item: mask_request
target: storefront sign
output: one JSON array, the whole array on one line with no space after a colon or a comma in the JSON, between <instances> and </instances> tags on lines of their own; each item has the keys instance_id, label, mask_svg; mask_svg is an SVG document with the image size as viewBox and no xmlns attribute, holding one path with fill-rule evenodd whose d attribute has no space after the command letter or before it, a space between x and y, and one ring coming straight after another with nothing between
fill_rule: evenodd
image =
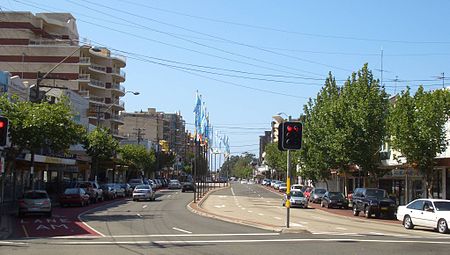
<instances>
[{"instance_id":1,"label":"storefront sign","mask_svg":"<svg viewBox=\"0 0 450 255\"><path fill-rule=\"evenodd\" d=\"M35 162L53 164L70 165L74 165L76 164L76 160L72 159L60 158L46 156L40 155L35 155L34 158ZM26 154L25 159L25 160L30 161L31 161L31 154Z\"/></svg>"}]
</instances>

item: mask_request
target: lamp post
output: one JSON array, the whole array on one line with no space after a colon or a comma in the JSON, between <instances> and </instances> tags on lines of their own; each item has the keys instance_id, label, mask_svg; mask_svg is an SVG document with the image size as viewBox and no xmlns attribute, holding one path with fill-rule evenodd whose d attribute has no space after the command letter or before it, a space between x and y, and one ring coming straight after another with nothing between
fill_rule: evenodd
<instances>
[{"instance_id":1,"label":"lamp post","mask_svg":"<svg viewBox=\"0 0 450 255\"><path fill-rule=\"evenodd\" d=\"M100 111L100 105L97 105L96 114L96 121L97 127L100 127L100 113L105 113L109 111L115 103L119 102L120 99L117 99L108 106L104 111ZM130 93L132 93L134 95L139 95L140 93L141 92L131 91L126 91L125 94Z\"/></svg>"}]
</instances>

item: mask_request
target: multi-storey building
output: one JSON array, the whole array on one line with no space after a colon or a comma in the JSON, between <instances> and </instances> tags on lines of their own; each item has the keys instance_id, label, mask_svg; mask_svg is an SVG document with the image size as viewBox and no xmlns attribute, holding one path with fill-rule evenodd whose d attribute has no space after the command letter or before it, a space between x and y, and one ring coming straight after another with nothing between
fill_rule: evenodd
<instances>
[{"instance_id":1,"label":"multi-storey building","mask_svg":"<svg viewBox=\"0 0 450 255\"><path fill-rule=\"evenodd\" d=\"M118 56L114 56L107 48L95 48L85 45L79 45L79 37L75 18L69 13L41 13L33 14L29 12L0 12L0 70L9 71L13 76L17 75L31 86L37 83L38 73L44 74L51 71L40 83L42 90L49 90L44 86L54 86L67 88L77 92L90 101L89 111L90 123L111 129L111 133L118 136L118 126L123 123L118 112L124 110L124 103L119 99L126 93L121 83L125 81L125 74L121 69L126 66L125 58Z\"/></svg>"}]
</instances>

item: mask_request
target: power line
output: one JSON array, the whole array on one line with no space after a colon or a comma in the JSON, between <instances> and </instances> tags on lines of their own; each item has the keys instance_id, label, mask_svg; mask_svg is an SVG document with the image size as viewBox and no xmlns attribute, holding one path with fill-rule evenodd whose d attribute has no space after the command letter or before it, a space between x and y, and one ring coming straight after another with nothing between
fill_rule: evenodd
<instances>
[{"instance_id":1,"label":"power line","mask_svg":"<svg viewBox=\"0 0 450 255\"><path fill-rule=\"evenodd\" d=\"M379 39L369 38L364 38L349 36L335 35L331 35L311 33L307 33L292 31L281 29L249 24L240 23L236 22L210 18L193 15L154 7L140 3L136 3L125 0L121 0L121 2L126 2L138 6L159 11L173 14L192 18L221 23L262 30L271 31L290 34L323 38L341 39L348 40L364 41L383 42L398 43L413 44L450 44L450 42L446 41L420 41L398 40Z\"/></svg>"}]
</instances>

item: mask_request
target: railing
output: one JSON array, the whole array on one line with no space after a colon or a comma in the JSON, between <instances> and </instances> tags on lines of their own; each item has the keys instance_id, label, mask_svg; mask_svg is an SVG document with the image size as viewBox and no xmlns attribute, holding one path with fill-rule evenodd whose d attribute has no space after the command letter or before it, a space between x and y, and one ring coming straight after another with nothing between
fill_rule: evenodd
<instances>
[{"instance_id":1,"label":"railing","mask_svg":"<svg viewBox=\"0 0 450 255\"><path fill-rule=\"evenodd\" d=\"M102 72L106 72L106 67L104 66L99 65L95 64L91 64L90 67L95 70L97 70Z\"/></svg>"},{"instance_id":2,"label":"railing","mask_svg":"<svg viewBox=\"0 0 450 255\"><path fill-rule=\"evenodd\" d=\"M114 74L121 76L121 77L126 78L126 72L122 70L119 69L121 68L113 68L112 71Z\"/></svg>"},{"instance_id":3,"label":"railing","mask_svg":"<svg viewBox=\"0 0 450 255\"><path fill-rule=\"evenodd\" d=\"M79 92L78 90L78 94L83 97L88 98L89 98L89 91L84 90L80 90Z\"/></svg>"},{"instance_id":4,"label":"railing","mask_svg":"<svg viewBox=\"0 0 450 255\"><path fill-rule=\"evenodd\" d=\"M124 118L122 115L116 114L111 114L111 119L117 120L123 122Z\"/></svg>"},{"instance_id":5,"label":"railing","mask_svg":"<svg viewBox=\"0 0 450 255\"><path fill-rule=\"evenodd\" d=\"M110 53L110 57L118 59L122 61L122 62L126 62L126 57L123 55L112 53Z\"/></svg>"},{"instance_id":6,"label":"railing","mask_svg":"<svg viewBox=\"0 0 450 255\"><path fill-rule=\"evenodd\" d=\"M89 83L92 85L99 87L105 88L106 85L105 82L93 79L91 79Z\"/></svg>"},{"instance_id":7,"label":"railing","mask_svg":"<svg viewBox=\"0 0 450 255\"><path fill-rule=\"evenodd\" d=\"M113 103L116 105L122 107L120 108L125 108L125 102L121 100L118 100L117 102L117 100Z\"/></svg>"},{"instance_id":8,"label":"railing","mask_svg":"<svg viewBox=\"0 0 450 255\"><path fill-rule=\"evenodd\" d=\"M105 98L101 97L94 96L90 96L89 99L91 101L102 103L105 103Z\"/></svg>"},{"instance_id":9,"label":"railing","mask_svg":"<svg viewBox=\"0 0 450 255\"><path fill-rule=\"evenodd\" d=\"M78 79L81 80L90 80L90 74L79 74Z\"/></svg>"},{"instance_id":10,"label":"railing","mask_svg":"<svg viewBox=\"0 0 450 255\"><path fill-rule=\"evenodd\" d=\"M80 57L79 59L79 63L82 64L90 64L90 57Z\"/></svg>"},{"instance_id":11,"label":"railing","mask_svg":"<svg viewBox=\"0 0 450 255\"><path fill-rule=\"evenodd\" d=\"M119 84L115 83L111 85L111 88L115 90L118 90L124 93L125 93L125 89L124 86L123 86Z\"/></svg>"},{"instance_id":12,"label":"railing","mask_svg":"<svg viewBox=\"0 0 450 255\"><path fill-rule=\"evenodd\" d=\"M43 39L41 40L31 40L29 41L29 45L65 45L78 46L78 42L73 40L49 40Z\"/></svg>"}]
</instances>

